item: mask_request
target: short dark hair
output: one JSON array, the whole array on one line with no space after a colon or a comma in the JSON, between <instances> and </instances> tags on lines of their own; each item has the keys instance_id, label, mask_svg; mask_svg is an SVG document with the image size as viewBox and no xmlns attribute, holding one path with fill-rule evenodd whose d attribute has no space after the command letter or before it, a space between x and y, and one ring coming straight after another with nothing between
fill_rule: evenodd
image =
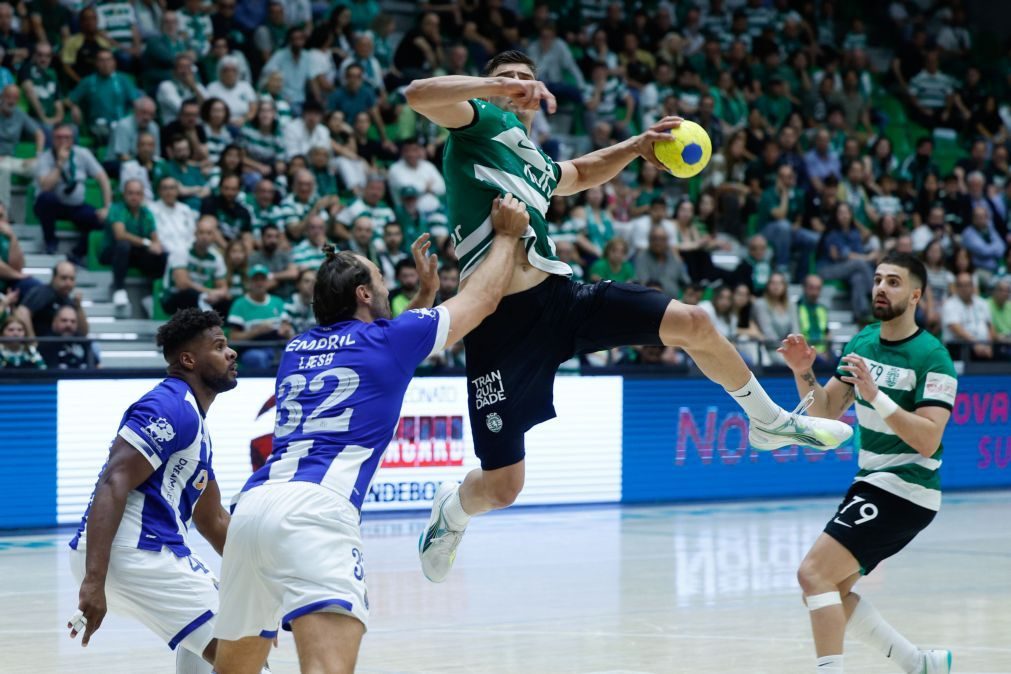
<instances>
[{"instance_id":1,"label":"short dark hair","mask_svg":"<svg viewBox=\"0 0 1011 674\"><path fill-rule=\"evenodd\" d=\"M174 361L179 352L193 339L209 329L222 326L222 320L220 315L213 311L206 311L195 308L187 308L179 311L170 318L168 322L159 327L156 336L156 344L162 349L165 360L170 363Z\"/></svg>"},{"instance_id":2,"label":"short dark hair","mask_svg":"<svg viewBox=\"0 0 1011 674\"><path fill-rule=\"evenodd\" d=\"M338 251L331 244L323 247L327 257L319 268L313 296L313 310L317 323L323 327L351 319L357 310L356 288L362 285L371 286L371 273L361 257L349 251Z\"/></svg>"},{"instance_id":3,"label":"short dark hair","mask_svg":"<svg viewBox=\"0 0 1011 674\"><path fill-rule=\"evenodd\" d=\"M260 231L262 236L263 233L269 230L274 231L280 232L280 229L277 224L271 222L267 222L262 226Z\"/></svg>"},{"instance_id":4,"label":"short dark hair","mask_svg":"<svg viewBox=\"0 0 1011 674\"><path fill-rule=\"evenodd\" d=\"M395 276L399 276L402 270L407 269L416 269L416 264L412 258L408 257L403 259L396 263L395 268Z\"/></svg>"},{"instance_id":5,"label":"short dark hair","mask_svg":"<svg viewBox=\"0 0 1011 674\"><path fill-rule=\"evenodd\" d=\"M925 287L927 282L927 273L923 262L912 254L890 251L882 258L878 264L891 264L908 270L911 277L915 277L921 288Z\"/></svg>"},{"instance_id":6,"label":"short dark hair","mask_svg":"<svg viewBox=\"0 0 1011 674\"><path fill-rule=\"evenodd\" d=\"M481 75L486 76L490 76L500 65L516 64L520 64L528 66L536 77L536 65L532 59L525 53L517 50L508 50L498 54L490 59L485 65Z\"/></svg>"}]
</instances>

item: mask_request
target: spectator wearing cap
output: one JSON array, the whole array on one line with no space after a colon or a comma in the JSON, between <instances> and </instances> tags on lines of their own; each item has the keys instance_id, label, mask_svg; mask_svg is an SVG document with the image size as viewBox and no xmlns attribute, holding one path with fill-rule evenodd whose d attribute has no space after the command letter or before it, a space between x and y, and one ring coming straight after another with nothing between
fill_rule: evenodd
<instances>
[{"instance_id":1,"label":"spectator wearing cap","mask_svg":"<svg viewBox=\"0 0 1011 674\"><path fill-rule=\"evenodd\" d=\"M441 206L440 198L446 194L446 185L441 173L433 163L424 158L424 150L417 139L409 139L403 145L400 159L391 165L388 172L389 185L394 195L399 195L405 186L413 186L419 193L419 210L424 213L436 210Z\"/></svg>"},{"instance_id":2,"label":"spectator wearing cap","mask_svg":"<svg viewBox=\"0 0 1011 674\"><path fill-rule=\"evenodd\" d=\"M294 333L299 334L308 330L317 325L312 305L317 274L315 270L306 269L299 272L295 285L296 289L290 296L289 300L284 303L284 311L291 323Z\"/></svg>"},{"instance_id":3,"label":"spectator wearing cap","mask_svg":"<svg viewBox=\"0 0 1011 674\"><path fill-rule=\"evenodd\" d=\"M241 127L255 115L255 106L257 95L251 84L239 76L240 66L238 59L232 56L226 56L218 62L216 72L217 78L208 85L206 91L208 97L221 99L228 108L230 123L237 127Z\"/></svg>"},{"instance_id":4,"label":"spectator wearing cap","mask_svg":"<svg viewBox=\"0 0 1011 674\"><path fill-rule=\"evenodd\" d=\"M282 235L276 224L268 223L262 228L258 242L260 246L249 255L249 265L264 265L270 270L268 288L271 292L280 296L285 296L291 293L292 286L299 274L299 268L294 262L291 250L281 248Z\"/></svg>"},{"instance_id":5,"label":"spectator wearing cap","mask_svg":"<svg viewBox=\"0 0 1011 674\"><path fill-rule=\"evenodd\" d=\"M72 118L76 124L85 126L96 140L103 144L109 137L112 123L128 115L133 101L140 96L132 81L122 74L116 71L116 62L111 51L102 48L96 56L96 71L81 80L69 94L67 99L70 103Z\"/></svg>"},{"instance_id":6,"label":"spectator wearing cap","mask_svg":"<svg viewBox=\"0 0 1011 674\"><path fill-rule=\"evenodd\" d=\"M293 110L297 115L306 99L306 87L311 88L313 95L317 100L321 100L321 92L315 78L318 73L315 71L314 60L309 52L305 50L306 34L303 28L297 26L289 29L287 33L287 46L276 51L266 63L261 73L261 82L265 81L270 75L276 72L281 73L283 81L281 96L291 104Z\"/></svg>"},{"instance_id":7,"label":"spectator wearing cap","mask_svg":"<svg viewBox=\"0 0 1011 674\"><path fill-rule=\"evenodd\" d=\"M107 174L89 150L74 144L74 129L68 125L61 125L54 130L52 149L39 156L35 169L35 183L37 192L34 209L43 231L47 254L54 254L57 248L56 223L58 219L69 220L82 233L74 247L71 255L78 261L86 255L88 242L87 233L101 228L112 202L111 186ZM94 178L99 184L104 205L98 210L85 202L85 183L88 178Z\"/></svg>"},{"instance_id":8,"label":"spectator wearing cap","mask_svg":"<svg viewBox=\"0 0 1011 674\"><path fill-rule=\"evenodd\" d=\"M313 147L319 147L328 148L330 144L330 130L322 124L324 111L321 105L314 100L307 100L303 108L301 117L284 125L283 134L284 151L286 161L290 161L295 156L307 156Z\"/></svg>"},{"instance_id":9,"label":"spectator wearing cap","mask_svg":"<svg viewBox=\"0 0 1011 674\"><path fill-rule=\"evenodd\" d=\"M326 226L322 218L317 214L313 214L306 218L305 238L292 248L292 257L294 262L299 269L318 269L326 257L323 247L330 245L326 232Z\"/></svg>"},{"instance_id":10,"label":"spectator wearing cap","mask_svg":"<svg viewBox=\"0 0 1011 674\"><path fill-rule=\"evenodd\" d=\"M972 274L961 272L956 277L954 294L946 299L942 309L943 339L956 358L961 358L961 348L953 345L957 342L970 342L970 357L974 360L989 360L993 358L993 328L989 304L979 296Z\"/></svg>"},{"instance_id":11,"label":"spectator wearing cap","mask_svg":"<svg viewBox=\"0 0 1011 674\"><path fill-rule=\"evenodd\" d=\"M254 265L249 268L246 293L233 302L227 317L227 325L230 330L230 338L234 341L274 341L287 340L294 336L294 331L289 318L285 311L285 303L281 298L268 293L269 269L263 265ZM277 349L272 347L249 347L240 349L239 361L241 365L254 370L266 370L275 364Z\"/></svg>"},{"instance_id":12,"label":"spectator wearing cap","mask_svg":"<svg viewBox=\"0 0 1011 674\"><path fill-rule=\"evenodd\" d=\"M135 268L151 279L159 278L165 271L167 256L159 240L153 215L144 204L143 185L137 180L128 180L123 187L123 203L117 202L111 207L107 218L103 248L99 256L100 263L113 266L113 303L120 317L124 317L129 308L129 301L125 287L126 274L130 268Z\"/></svg>"},{"instance_id":13,"label":"spectator wearing cap","mask_svg":"<svg viewBox=\"0 0 1011 674\"><path fill-rule=\"evenodd\" d=\"M36 159L20 159L15 157L15 147L21 138L31 138L35 143L35 157L43 154L45 146L45 135L37 123L23 111L18 108L18 102L20 98L20 89L11 83L0 92L0 200L4 204L9 204L11 197L11 175L28 176L32 175Z\"/></svg>"},{"instance_id":14,"label":"spectator wearing cap","mask_svg":"<svg viewBox=\"0 0 1011 674\"><path fill-rule=\"evenodd\" d=\"M336 221L349 228L354 220L361 215L369 216L377 229L381 230L387 223L397 221L397 214L385 203L386 189L386 183L382 176L373 173L369 178L360 196L338 213ZM418 192L415 188L415 197Z\"/></svg>"},{"instance_id":15,"label":"spectator wearing cap","mask_svg":"<svg viewBox=\"0 0 1011 674\"><path fill-rule=\"evenodd\" d=\"M81 338L78 327L78 316L74 307L65 305L58 309L47 332L40 336L65 338L65 340L41 342L38 350L46 363L47 369L68 370L96 368L100 365L100 358L95 344L90 340Z\"/></svg>"},{"instance_id":16,"label":"spectator wearing cap","mask_svg":"<svg viewBox=\"0 0 1011 674\"><path fill-rule=\"evenodd\" d=\"M192 245L185 251L170 251L162 300L163 309L170 315L183 308L199 307L205 309L213 308L224 315L231 300L225 261L213 244L219 234L213 218L201 218L197 225Z\"/></svg>"}]
</instances>

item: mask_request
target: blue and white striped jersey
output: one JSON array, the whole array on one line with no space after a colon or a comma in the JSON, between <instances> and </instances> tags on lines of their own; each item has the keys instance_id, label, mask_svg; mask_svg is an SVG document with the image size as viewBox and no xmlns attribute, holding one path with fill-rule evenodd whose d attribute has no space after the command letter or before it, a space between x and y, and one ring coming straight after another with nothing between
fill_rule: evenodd
<instances>
[{"instance_id":1,"label":"blue and white striped jersey","mask_svg":"<svg viewBox=\"0 0 1011 674\"><path fill-rule=\"evenodd\" d=\"M260 485L299 481L316 483L339 494L360 509L377 468L397 426L404 396L416 367L431 354L444 349L449 329L449 315L445 308L410 310L391 320L379 320L369 323L354 320L313 328L293 339L286 347L278 370L276 388L277 411L272 453L263 467L254 473L242 489L243 493Z\"/></svg>"},{"instance_id":2,"label":"blue and white striped jersey","mask_svg":"<svg viewBox=\"0 0 1011 674\"><path fill-rule=\"evenodd\" d=\"M154 551L167 547L178 557L190 556L186 538L194 507L209 481L215 479L211 463L211 442L204 423L204 416L189 385L179 378L167 378L129 407L122 418L118 435L144 455L155 470L139 487L129 493L122 520L113 542L114 546ZM70 548L83 550L86 544L86 529L91 503L71 544Z\"/></svg>"}]
</instances>

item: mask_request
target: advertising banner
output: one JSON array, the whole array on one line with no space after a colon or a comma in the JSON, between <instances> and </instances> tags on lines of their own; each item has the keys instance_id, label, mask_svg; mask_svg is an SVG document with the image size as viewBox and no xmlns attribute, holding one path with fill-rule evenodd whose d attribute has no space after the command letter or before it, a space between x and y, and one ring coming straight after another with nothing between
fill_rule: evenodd
<instances>
[{"instance_id":1,"label":"advertising banner","mask_svg":"<svg viewBox=\"0 0 1011 674\"><path fill-rule=\"evenodd\" d=\"M858 469L854 440L835 451L824 452L793 446L766 453L748 447L747 422L740 409L720 387L701 379L669 380L626 379L623 445L623 502L749 499L763 497L842 496ZM944 451L941 472L943 489L981 488L1011 485L1011 426L1008 422L1010 382L1007 377L974 377L961 377L955 406L943 439ZM762 382L772 398L789 409L799 398L792 379L770 379ZM856 424L852 408L842 420Z\"/></svg>"},{"instance_id":2,"label":"advertising banner","mask_svg":"<svg viewBox=\"0 0 1011 674\"><path fill-rule=\"evenodd\" d=\"M560 417L538 427L527 436L528 468L521 505L616 502L621 499L622 378L559 378L556 382L556 407ZM364 511L416 510L428 508L438 484L444 480L460 480L478 463L473 450L466 404L466 379L433 377L413 379L406 395L400 421L365 503ZM59 382L56 427L56 508L58 523L75 523L83 513L124 411L159 380L65 380ZM274 420L273 379L241 379L237 389L218 396L208 415L217 480L226 502L239 490L252 471L269 453Z\"/></svg>"}]
</instances>

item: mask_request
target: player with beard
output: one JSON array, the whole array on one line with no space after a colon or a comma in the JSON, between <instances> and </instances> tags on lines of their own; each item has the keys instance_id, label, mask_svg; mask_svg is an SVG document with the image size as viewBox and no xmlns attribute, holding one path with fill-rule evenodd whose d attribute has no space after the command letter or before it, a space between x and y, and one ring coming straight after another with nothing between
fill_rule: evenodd
<instances>
[{"instance_id":1,"label":"player with beard","mask_svg":"<svg viewBox=\"0 0 1011 674\"><path fill-rule=\"evenodd\" d=\"M817 354L800 335L789 335L779 350L794 373L800 396L815 395L810 412L823 417L840 417L854 401L860 428L859 472L836 513L801 564L798 577L810 615L817 656L817 674L843 674L843 642L846 635L863 640L908 674L948 674L952 658L948 650L920 650L885 621L868 601L852 591L854 584L882 561L896 554L933 520L941 505L939 470L943 451L941 440L957 393L956 371L943 343L915 324L915 312L926 284L926 269L914 256L892 251L876 267L872 295L874 316L882 322L867 326L848 343L835 376L823 387L818 383L811 368Z\"/></svg>"},{"instance_id":2,"label":"player with beard","mask_svg":"<svg viewBox=\"0 0 1011 674\"><path fill-rule=\"evenodd\" d=\"M82 632L82 646L87 646L109 610L137 618L177 652L177 674L210 674L216 648L211 632L218 607L217 581L209 569L190 549L188 538L190 521L219 554L223 551L230 515L224 510L212 466L211 443L204 417L217 395L237 386L236 352L228 347L218 313L185 308L158 329L157 339L168 365L166 378L126 410L78 531L70 543L70 567L80 585L78 610L68 623L71 638Z\"/></svg>"}]
</instances>

